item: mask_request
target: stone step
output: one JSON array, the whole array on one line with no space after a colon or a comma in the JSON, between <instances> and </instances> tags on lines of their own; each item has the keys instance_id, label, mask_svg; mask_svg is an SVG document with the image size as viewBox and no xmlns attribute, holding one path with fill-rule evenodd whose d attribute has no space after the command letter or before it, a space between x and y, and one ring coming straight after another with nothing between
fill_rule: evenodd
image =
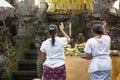
<instances>
[{"instance_id":1,"label":"stone step","mask_svg":"<svg viewBox=\"0 0 120 80\"><path fill-rule=\"evenodd\" d=\"M19 61L18 64L18 70L21 71L37 71L37 63L36 62L38 61L34 60L26 60L22 61Z\"/></svg>"},{"instance_id":2,"label":"stone step","mask_svg":"<svg viewBox=\"0 0 120 80\"><path fill-rule=\"evenodd\" d=\"M8 80L8 78L0 78L0 80Z\"/></svg>"},{"instance_id":3,"label":"stone step","mask_svg":"<svg viewBox=\"0 0 120 80\"><path fill-rule=\"evenodd\" d=\"M37 52L24 52L24 56L25 60L37 60Z\"/></svg>"},{"instance_id":4,"label":"stone step","mask_svg":"<svg viewBox=\"0 0 120 80\"><path fill-rule=\"evenodd\" d=\"M33 53L37 53L37 49L32 49L34 50L24 51L26 53L30 53L28 52Z\"/></svg>"},{"instance_id":5,"label":"stone step","mask_svg":"<svg viewBox=\"0 0 120 80\"><path fill-rule=\"evenodd\" d=\"M18 61L18 71L14 72L13 73L13 79L11 80L32 80L37 77L37 60L36 62L37 58L37 51L35 50L30 50L32 51L28 51L24 52L24 60L22 60Z\"/></svg>"},{"instance_id":6,"label":"stone step","mask_svg":"<svg viewBox=\"0 0 120 80\"><path fill-rule=\"evenodd\" d=\"M31 80L37 77L37 71L20 71L16 72L13 72L13 80Z\"/></svg>"}]
</instances>

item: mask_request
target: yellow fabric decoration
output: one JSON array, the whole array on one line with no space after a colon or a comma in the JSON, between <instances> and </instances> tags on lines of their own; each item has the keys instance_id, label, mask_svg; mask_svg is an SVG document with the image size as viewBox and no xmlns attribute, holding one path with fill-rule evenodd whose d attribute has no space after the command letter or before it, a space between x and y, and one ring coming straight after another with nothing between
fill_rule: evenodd
<instances>
[{"instance_id":1,"label":"yellow fabric decoration","mask_svg":"<svg viewBox=\"0 0 120 80\"><path fill-rule=\"evenodd\" d=\"M93 10L93 1L95 0L46 0L46 3L50 4L49 5L48 10L46 11L50 12L59 13L68 14L72 14L70 13L75 14L79 14L85 12L89 12L90 14Z\"/></svg>"}]
</instances>

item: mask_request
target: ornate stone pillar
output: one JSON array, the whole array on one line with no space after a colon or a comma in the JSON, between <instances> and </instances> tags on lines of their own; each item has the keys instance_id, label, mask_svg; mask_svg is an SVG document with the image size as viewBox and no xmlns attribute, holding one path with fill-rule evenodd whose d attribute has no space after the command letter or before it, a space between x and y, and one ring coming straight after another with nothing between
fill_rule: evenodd
<instances>
[{"instance_id":1,"label":"ornate stone pillar","mask_svg":"<svg viewBox=\"0 0 120 80\"><path fill-rule=\"evenodd\" d=\"M48 7L46 2L44 1L46 0L40 0L40 5L38 10L37 17L39 17L39 21L41 19L42 21L45 17L45 15Z\"/></svg>"},{"instance_id":2,"label":"ornate stone pillar","mask_svg":"<svg viewBox=\"0 0 120 80\"><path fill-rule=\"evenodd\" d=\"M42 77L43 69L43 62L40 57L41 53L40 55L41 51L40 53L40 48L41 44L46 38L45 33L46 35L46 27L47 29L46 25L45 21L44 21L46 17L47 6L47 2L46 4L45 0L40 0L40 5L36 15L38 17L38 21L36 25L37 29L37 32L35 36L36 36L35 45L36 45L38 57L37 58L37 67L38 77L42 78L40 77Z\"/></svg>"}]
</instances>

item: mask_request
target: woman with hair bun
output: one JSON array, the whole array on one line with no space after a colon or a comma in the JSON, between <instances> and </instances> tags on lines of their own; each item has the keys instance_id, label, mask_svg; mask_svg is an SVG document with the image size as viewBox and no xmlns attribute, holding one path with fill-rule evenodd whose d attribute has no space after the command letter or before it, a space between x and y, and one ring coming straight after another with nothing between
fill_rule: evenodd
<instances>
[{"instance_id":1,"label":"woman with hair bun","mask_svg":"<svg viewBox=\"0 0 120 80\"><path fill-rule=\"evenodd\" d=\"M65 61L64 49L65 45L66 45L71 42L71 40L69 36L65 33L64 29L64 25L62 22L60 26L59 24L59 28L62 33L65 36L63 37L58 37L57 35L58 31L58 27L54 24L49 25L48 30L50 37L49 39L45 40L42 44L41 48L40 49L42 53L41 52L41 57L44 62L43 65L43 79L41 80L66 80L66 76Z\"/></svg>"},{"instance_id":2,"label":"woman with hair bun","mask_svg":"<svg viewBox=\"0 0 120 80\"><path fill-rule=\"evenodd\" d=\"M102 21L102 26L101 24L97 24L93 25L92 30L92 32L93 38L91 38L88 40L84 50L86 54L86 59L91 60L89 66L88 72L90 73L90 80L110 80L112 65L110 55L110 46L111 40L109 36L108 35L106 28L107 24L106 21Z\"/></svg>"}]
</instances>

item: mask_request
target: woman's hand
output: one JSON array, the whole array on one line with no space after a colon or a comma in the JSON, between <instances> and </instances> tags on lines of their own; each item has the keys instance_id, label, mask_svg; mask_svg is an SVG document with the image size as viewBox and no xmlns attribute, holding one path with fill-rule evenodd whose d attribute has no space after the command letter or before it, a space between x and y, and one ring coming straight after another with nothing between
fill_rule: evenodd
<instances>
[{"instance_id":1,"label":"woman's hand","mask_svg":"<svg viewBox=\"0 0 120 80\"><path fill-rule=\"evenodd\" d=\"M107 22L105 20L103 21L102 22L103 33L104 35L108 35L107 30Z\"/></svg>"},{"instance_id":2,"label":"woman's hand","mask_svg":"<svg viewBox=\"0 0 120 80\"><path fill-rule=\"evenodd\" d=\"M107 22L106 21L102 21L102 23L103 27L101 28L106 28L107 24Z\"/></svg>"},{"instance_id":3,"label":"woman's hand","mask_svg":"<svg viewBox=\"0 0 120 80\"><path fill-rule=\"evenodd\" d=\"M64 24L62 22L59 26L60 31L64 30Z\"/></svg>"},{"instance_id":4,"label":"woman's hand","mask_svg":"<svg viewBox=\"0 0 120 80\"><path fill-rule=\"evenodd\" d=\"M62 22L59 26L60 31L61 31L65 38L66 37L67 38L67 42L70 43L71 41L70 37L68 36L64 30L64 24Z\"/></svg>"},{"instance_id":5,"label":"woman's hand","mask_svg":"<svg viewBox=\"0 0 120 80\"><path fill-rule=\"evenodd\" d=\"M46 59L46 53L45 52L41 52L41 57L42 61L45 61Z\"/></svg>"}]
</instances>

